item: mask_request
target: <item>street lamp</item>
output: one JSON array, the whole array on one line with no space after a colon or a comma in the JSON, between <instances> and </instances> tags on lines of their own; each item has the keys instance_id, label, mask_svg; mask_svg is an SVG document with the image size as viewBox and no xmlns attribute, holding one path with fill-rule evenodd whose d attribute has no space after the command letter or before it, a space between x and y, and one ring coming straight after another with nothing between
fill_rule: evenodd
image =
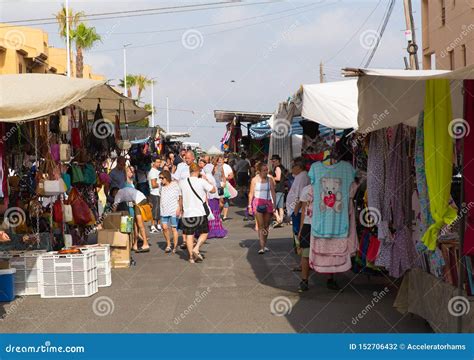
<instances>
[{"instance_id":1,"label":"street lamp","mask_svg":"<svg viewBox=\"0 0 474 360\"><path fill-rule=\"evenodd\" d=\"M128 96L127 87L127 77L126 60L126 48L131 45L133 45L130 43L128 44L123 45L123 53L124 71L124 96L126 97Z\"/></svg>"}]
</instances>

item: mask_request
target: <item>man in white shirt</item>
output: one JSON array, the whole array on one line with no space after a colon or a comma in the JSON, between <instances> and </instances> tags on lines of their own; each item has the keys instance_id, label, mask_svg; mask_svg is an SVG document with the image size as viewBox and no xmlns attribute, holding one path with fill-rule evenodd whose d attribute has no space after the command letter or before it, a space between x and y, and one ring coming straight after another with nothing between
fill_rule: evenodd
<instances>
[{"instance_id":1,"label":"man in white shirt","mask_svg":"<svg viewBox=\"0 0 474 360\"><path fill-rule=\"evenodd\" d=\"M310 179L307 172L305 168L305 163L304 159L300 157L293 160L292 169L292 173L294 177L294 180L289 190L286 201L287 215L291 216L294 224L295 221L294 216L298 216L301 206L299 199L299 196L303 188L311 183ZM296 233L299 231L299 222L297 225L298 229Z\"/></svg>"},{"instance_id":2,"label":"man in white shirt","mask_svg":"<svg viewBox=\"0 0 474 360\"><path fill-rule=\"evenodd\" d=\"M192 163L190 166L190 178L179 180L179 185L181 192L181 196L179 202L180 211L182 215L181 221L182 223L183 237L187 246L189 256L189 260L192 264L197 260L203 260L202 256L199 252L200 247L207 239L208 231L208 221L205 206L210 207L207 203L207 193L216 193L216 187L212 185L206 180L199 178L200 170L198 164ZM193 249L194 237L194 233L199 233L199 237L197 243Z\"/></svg>"},{"instance_id":3,"label":"man in white shirt","mask_svg":"<svg viewBox=\"0 0 474 360\"><path fill-rule=\"evenodd\" d=\"M161 183L159 179L160 172L159 168L161 164L160 158L156 156L153 161L152 166L148 174L147 178L149 183L150 191L150 195L149 199L152 206L152 211L153 217L152 224L150 230L151 233L157 233L161 230L160 219L160 191Z\"/></svg>"},{"instance_id":4,"label":"man in white shirt","mask_svg":"<svg viewBox=\"0 0 474 360\"><path fill-rule=\"evenodd\" d=\"M184 162L179 163L174 174L172 175L175 180L179 181L185 179L187 179L190 175L189 167L193 162L194 164L195 157L193 151L189 150L188 152L187 150L184 160Z\"/></svg>"}]
</instances>

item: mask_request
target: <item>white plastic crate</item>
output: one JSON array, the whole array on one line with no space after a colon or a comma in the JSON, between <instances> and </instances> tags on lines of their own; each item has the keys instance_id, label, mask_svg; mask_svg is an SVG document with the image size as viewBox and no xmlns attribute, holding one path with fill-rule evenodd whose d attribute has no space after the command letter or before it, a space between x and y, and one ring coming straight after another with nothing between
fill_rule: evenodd
<instances>
[{"instance_id":1,"label":"white plastic crate","mask_svg":"<svg viewBox=\"0 0 474 360\"><path fill-rule=\"evenodd\" d=\"M0 255L0 258L8 260L11 267L16 269L15 277L15 295L19 296L32 295L39 295L38 276L38 267L39 257L47 253L45 250L37 250L33 251L19 251L5 252Z\"/></svg>"},{"instance_id":2,"label":"white plastic crate","mask_svg":"<svg viewBox=\"0 0 474 360\"><path fill-rule=\"evenodd\" d=\"M106 287L111 286L112 282L111 263L110 249L110 245L106 244L97 244L95 245L88 245L80 248L83 253L91 252L95 252L97 259L97 267L98 283L98 287Z\"/></svg>"},{"instance_id":3,"label":"white plastic crate","mask_svg":"<svg viewBox=\"0 0 474 360\"><path fill-rule=\"evenodd\" d=\"M41 298L78 297L87 297L97 293L98 289L97 266L97 257L95 252L86 252L79 254L68 254L48 253L40 257L39 266L39 287Z\"/></svg>"}]
</instances>

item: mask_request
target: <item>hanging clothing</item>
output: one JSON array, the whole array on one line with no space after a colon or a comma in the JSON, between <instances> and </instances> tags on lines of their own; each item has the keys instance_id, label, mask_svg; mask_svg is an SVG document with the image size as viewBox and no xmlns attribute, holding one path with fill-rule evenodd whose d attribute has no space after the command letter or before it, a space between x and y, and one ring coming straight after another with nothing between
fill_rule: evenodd
<instances>
[{"instance_id":1,"label":"hanging clothing","mask_svg":"<svg viewBox=\"0 0 474 360\"><path fill-rule=\"evenodd\" d=\"M427 231L428 227L434 223L433 219L431 215L426 178L424 148L424 112L421 112L420 114L416 131L415 158L416 184L417 183L418 196L420 207L420 213L421 229L423 234Z\"/></svg>"},{"instance_id":2,"label":"hanging clothing","mask_svg":"<svg viewBox=\"0 0 474 360\"><path fill-rule=\"evenodd\" d=\"M347 238L349 231L349 193L350 187L354 179L356 171L348 162L342 161L332 165L326 165L320 162L314 163L311 167L309 174L313 188L315 200L313 206L312 235L316 237L329 238Z\"/></svg>"},{"instance_id":3,"label":"hanging clothing","mask_svg":"<svg viewBox=\"0 0 474 360\"><path fill-rule=\"evenodd\" d=\"M472 130L474 127L474 80L464 80L464 92L465 96L464 100L465 112L465 119ZM468 211L465 218L466 220L466 228L464 238L463 255L474 255L474 210L471 206L466 207ZM474 168L472 165L464 168L463 171L465 195L465 204L471 204L474 200L474 174ZM464 163L468 163L471 158L474 151L474 134L471 133L464 137Z\"/></svg>"},{"instance_id":4,"label":"hanging clothing","mask_svg":"<svg viewBox=\"0 0 474 360\"><path fill-rule=\"evenodd\" d=\"M424 127L425 147L424 151L425 157L426 176L430 203L430 210L435 223L430 226L423 237L423 242L430 250L434 250L436 246L438 234L441 228L446 224L452 223L457 218L457 211L452 208L448 205L450 196L452 178L453 158L453 138L447 134L452 119L452 110L449 80L436 79L436 80L426 80L426 91L424 109Z\"/></svg>"},{"instance_id":5,"label":"hanging clothing","mask_svg":"<svg viewBox=\"0 0 474 360\"><path fill-rule=\"evenodd\" d=\"M351 183L348 206L349 208L349 232L347 238L330 239L311 236L309 264L312 269L321 273L338 273L347 271L352 268L351 255L356 252L358 243L356 227L355 212L352 199L355 195L357 188L357 184Z\"/></svg>"},{"instance_id":6,"label":"hanging clothing","mask_svg":"<svg viewBox=\"0 0 474 360\"><path fill-rule=\"evenodd\" d=\"M389 205L385 200L386 190L387 158L389 150L386 129L380 129L370 134L369 153L367 167L367 178L368 206L370 210L380 217L378 224L378 238L383 241L391 241L391 235L388 229L388 224L390 217Z\"/></svg>"}]
</instances>

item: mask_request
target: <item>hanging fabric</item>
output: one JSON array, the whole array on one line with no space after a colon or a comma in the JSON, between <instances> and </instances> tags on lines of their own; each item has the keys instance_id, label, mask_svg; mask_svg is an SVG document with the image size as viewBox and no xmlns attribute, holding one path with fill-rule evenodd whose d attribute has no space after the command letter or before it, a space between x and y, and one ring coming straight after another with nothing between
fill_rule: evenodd
<instances>
[{"instance_id":1,"label":"hanging fabric","mask_svg":"<svg viewBox=\"0 0 474 360\"><path fill-rule=\"evenodd\" d=\"M467 122L468 129L474 130L474 80L464 80L464 92L465 96L464 100L465 112L465 119ZM474 209L467 205L466 225L464 238L463 255L474 255ZM472 185L474 182L474 167L472 166L466 166L463 170L465 197L465 204L471 204L474 200L474 186ZM464 162L468 163L472 157L474 150L474 134L467 132L464 138Z\"/></svg>"},{"instance_id":2,"label":"hanging fabric","mask_svg":"<svg viewBox=\"0 0 474 360\"><path fill-rule=\"evenodd\" d=\"M458 212L449 205L452 178L453 158L453 138L449 135L448 131L452 117L452 110L449 80L436 79L436 80L426 80L426 91L424 108L425 112L424 116L425 158L426 177L427 181L430 204L430 210L435 223L430 226L423 237L423 242L431 251L436 248L437 239L440 229L446 224L451 224L456 218Z\"/></svg>"}]
</instances>

